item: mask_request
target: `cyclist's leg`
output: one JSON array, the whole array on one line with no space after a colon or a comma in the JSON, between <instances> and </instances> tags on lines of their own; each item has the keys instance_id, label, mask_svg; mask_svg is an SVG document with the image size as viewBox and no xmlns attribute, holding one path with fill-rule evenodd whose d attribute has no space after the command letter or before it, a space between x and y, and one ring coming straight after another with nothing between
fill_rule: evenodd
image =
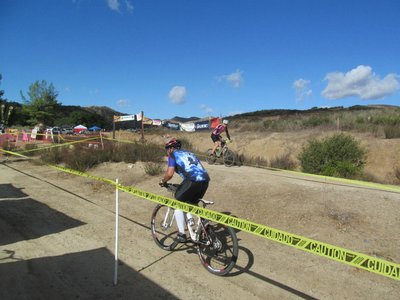
<instances>
[{"instance_id":1,"label":"cyclist's leg","mask_svg":"<svg viewBox=\"0 0 400 300\"><path fill-rule=\"evenodd\" d=\"M193 196L194 201L191 201L196 204L197 204L199 200L200 199L204 196L208 188L209 182L203 181L205 182L198 182L197 185L197 190L194 194L194 198Z\"/></svg>"},{"instance_id":2,"label":"cyclist's leg","mask_svg":"<svg viewBox=\"0 0 400 300\"><path fill-rule=\"evenodd\" d=\"M175 194L175 198L180 201L192 204L197 204L199 199L203 197L208 187L208 182L193 182L189 180L184 180L178 188ZM183 211L175 210L175 216L178 226L179 232L184 234L185 221L185 217ZM191 213L187 213L187 220L193 217Z\"/></svg>"},{"instance_id":3,"label":"cyclist's leg","mask_svg":"<svg viewBox=\"0 0 400 300\"><path fill-rule=\"evenodd\" d=\"M175 198L180 201L192 204L197 204L199 199L203 197L207 190L208 186L208 182L194 182L187 180L185 180L178 188L175 194Z\"/></svg>"},{"instance_id":4,"label":"cyclist's leg","mask_svg":"<svg viewBox=\"0 0 400 300\"><path fill-rule=\"evenodd\" d=\"M181 235L185 234L185 221L184 212L180 210L175 210L174 213L175 219L177 223L179 233L183 234Z\"/></svg>"},{"instance_id":5,"label":"cyclist's leg","mask_svg":"<svg viewBox=\"0 0 400 300\"><path fill-rule=\"evenodd\" d=\"M175 198L180 201L184 202L188 202L187 200L190 194L191 181L187 180L184 180L179 186L176 191L175 194ZM182 241L186 239L185 230L185 214L183 211L176 209L174 213L178 228L179 233L177 239Z\"/></svg>"},{"instance_id":6,"label":"cyclist's leg","mask_svg":"<svg viewBox=\"0 0 400 300\"><path fill-rule=\"evenodd\" d=\"M214 146L212 150L212 154L215 155L216 149L221 145L220 140L220 136L216 135L211 135L211 137L214 143Z\"/></svg>"}]
</instances>

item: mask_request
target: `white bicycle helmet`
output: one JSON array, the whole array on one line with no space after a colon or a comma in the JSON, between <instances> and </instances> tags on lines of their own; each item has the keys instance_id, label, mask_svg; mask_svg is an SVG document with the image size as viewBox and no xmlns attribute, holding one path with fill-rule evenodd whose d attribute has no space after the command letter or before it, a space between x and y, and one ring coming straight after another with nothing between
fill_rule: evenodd
<instances>
[{"instance_id":1,"label":"white bicycle helmet","mask_svg":"<svg viewBox=\"0 0 400 300\"><path fill-rule=\"evenodd\" d=\"M230 122L228 120L224 119L222 123L224 124L228 124Z\"/></svg>"}]
</instances>

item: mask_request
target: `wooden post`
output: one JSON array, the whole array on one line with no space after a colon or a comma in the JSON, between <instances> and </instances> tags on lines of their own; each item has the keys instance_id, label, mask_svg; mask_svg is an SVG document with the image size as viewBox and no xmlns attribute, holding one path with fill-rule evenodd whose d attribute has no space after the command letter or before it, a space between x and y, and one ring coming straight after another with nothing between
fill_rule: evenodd
<instances>
[{"instance_id":1,"label":"wooden post","mask_svg":"<svg viewBox=\"0 0 400 300\"><path fill-rule=\"evenodd\" d=\"M104 149L104 145L102 137L102 133L100 129L100 138L102 149L103 151Z\"/></svg>"},{"instance_id":2,"label":"wooden post","mask_svg":"<svg viewBox=\"0 0 400 300\"><path fill-rule=\"evenodd\" d=\"M144 141L144 122L143 124L144 118L144 113L142 110L141 115L142 115L141 118L141 136L142 134L141 139L143 143Z\"/></svg>"},{"instance_id":3,"label":"wooden post","mask_svg":"<svg viewBox=\"0 0 400 300\"><path fill-rule=\"evenodd\" d=\"M113 117L113 141L115 138L115 121Z\"/></svg>"}]
</instances>

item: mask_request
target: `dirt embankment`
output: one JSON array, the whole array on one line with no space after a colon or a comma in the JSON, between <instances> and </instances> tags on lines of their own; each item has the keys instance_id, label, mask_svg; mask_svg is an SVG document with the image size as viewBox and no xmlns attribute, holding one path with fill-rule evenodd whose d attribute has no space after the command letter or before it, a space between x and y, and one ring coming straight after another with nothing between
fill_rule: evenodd
<instances>
[{"instance_id":1,"label":"dirt embankment","mask_svg":"<svg viewBox=\"0 0 400 300\"><path fill-rule=\"evenodd\" d=\"M230 148L250 158L255 158L259 157L268 161L288 153L295 162L299 163L297 158L302 148L311 138L323 138L337 133L337 131L306 130L295 132L276 132L270 133L248 132L239 132L231 129L230 134L233 140ZM368 133L350 133L367 151L367 159L365 169L366 178L380 183L393 184L400 184L400 180L395 175L395 169L400 167L400 139L388 139L378 138ZM192 133L167 131L164 133L188 139L192 145L202 153L205 153L207 149L212 147L212 143L209 132L198 132ZM157 135L146 135L145 139L163 142L161 134ZM297 170L301 170L299 164Z\"/></svg>"}]
</instances>

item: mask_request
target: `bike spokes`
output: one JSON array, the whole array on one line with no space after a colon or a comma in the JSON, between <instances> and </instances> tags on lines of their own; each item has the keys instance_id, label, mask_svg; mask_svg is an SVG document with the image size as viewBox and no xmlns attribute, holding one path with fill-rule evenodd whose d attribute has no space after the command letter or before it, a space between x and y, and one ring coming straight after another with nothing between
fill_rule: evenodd
<instances>
[{"instance_id":1,"label":"bike spokes","mask_svg":"<svg viewBox=\"0 0 400 300\"><path fill-rule=\"evenodd\" d=\"M216 157L215 155L211 155L212 153L212 149L208 149L206 153L206 159L207 163L212 164L214 164L215 163L217 158Z\"/></svg>"},{"instance_id":2,"label":"bike spokes","mask_svg":"<svg viewBox=\"0 0 400 300\"><path fill-rule=\"evenodd\" d=\"M225 166L227 166L229 167L234 165L235 161L235 156L233 151L228 149L227 149L224 154L223 158Z\"/></svg>"},{"instance_id":3,"label":"bike spokes","mask_svg":"<svg viewBox=\"0 0 400 300\"><path fill-rule=\"evenodd\" d=\"M216 275L225 275L229 273L235 265L238 255L238 243L236 235L233 229L217 223L208 224L206 231L202 233L200 242L208 240L210 241L209 246L202 242L198 246L198 253L200 260L205 268L210 272Z\"/></svg>"},{"instance_id":4,"label":"bike spokes","mask_svg":"<svg viewBox=\"0 0 400 300\"><path fill-rule=\"evenodd\" d=\"M178 227L177 229L176 223L174 219L174 210L166 206L162 205L157 205L153 212L151 221L151 225L152 235L154 240L159 247L165 250L172 250L175 248L176 244L175 238L178 232Z\"/></svg>"}]
</instances>

